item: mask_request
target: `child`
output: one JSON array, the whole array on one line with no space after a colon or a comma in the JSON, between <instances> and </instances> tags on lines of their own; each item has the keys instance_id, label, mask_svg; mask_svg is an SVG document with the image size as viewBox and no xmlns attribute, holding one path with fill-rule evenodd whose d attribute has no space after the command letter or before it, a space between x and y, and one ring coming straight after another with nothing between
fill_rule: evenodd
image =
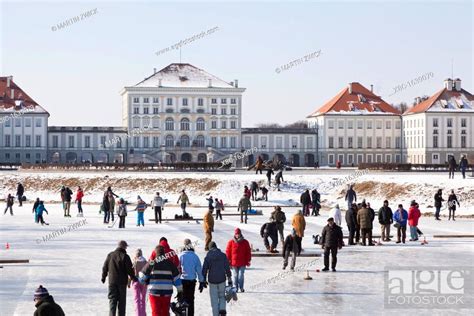
<instances>
[{"instance_id":1,"label":"child","mask_svg":"<svg viewBox=\"0 0 474 316\"><path fill-rule=\"evenodd\" d=\"M142 200L140 196L138 196L137 199L138 199L136 209L135 207L135 211L137 211L137 227L141 226L140 225L144 226L144 212L147 207L147 204Z\"/></svg>"},{"instance_id":2,"label":"child","mask_svg":"<svg viewBox=\"0 0 474 316\"><path fill-rule=\"evenodd\" d=\"M33 206L32 213L36 214L35 215L35 223L38 223L39 221L36 211L36 209L38 206L40 202L40 199L38 198L37 197Z\"/></svg>"},{"instance_id":3,"label":"child","mask_svg":"<svg viewBox=\"0 0 474 316\"><path fill-rule=\"evenodd\" d=\"M260 189L262 192L262 196L261 200L269 201L268 200L268 189L265 187L261 187Z\"/></svg>"},{"instance_id":4,"label":"child","mask_svg":"<svg viewBox=\"0 0 474 316\"><path fill-rule=\"evenodd\" d=\"M220 216L221 221L222 220L222 216L221 211L223 209L223 205L219 201L217 197L215 200L216 217L216 221Z\"/></svg>"},{"instance_id":5,"label":"child","mask_svg":"<svg viewBox=\"0 0 474 316\"><path fill-rule=\"evenodd\" d=\"M4 216L7 212L9 208L10 209L10 213L13 217L13 212L12 207L14 203L14 197L10 194L9 193L6 199L6 207L4 212Z\"/></svg>"},{"instance_id":6,"label":"child","mask_svg":"<svg viewBox=\"0 0 474 316\"><path fill-rule=\"evenodd\" d=\"M125 219L127 215L127 211L125 202L123 198L120 198L119 203L118 213L119 219L119 228L125 228Z\"/></svg>"},{"instance_id":7,"label":"child","mask_svg":"<svg viewBox=\"0 0 474 316\"><path fill-rule=\"evenodd\" d=\"M146 292L147 288L146 284L142 284L137 281L133 281L129 280L131 283L134 293L135 306L136 316L146 316ZM132 261L133 265L133 269L136 277L138 278L140 272L146 264L147 260L143 257L141 249L136 249L135 256ZM122 203L120 202L119 209Z\"/></svg>"},{"instance_id":8,"label":"child","mask_svg":"<svg viewBox=\"0 0 474 316\"><path fill-rule=\"evenodd\" d=\"M82 188L79 186L77 190L75 202L77 203L78 211L77 217L83 217L82 200L82 199L84 195Z\"/></svg>"},{"instance_id":9,"label":"child","mask_svg":"<svg viewBox=\"0 0 474 316\"><path fill-rule=\"evenodd\" d=\"M48 211L46 210L44 206L44 202L42 201L40 201L38 206L36 209L36 213L38 220L41 224L42 225L49 225L47 222L46 224L43 218L43 212L45 212L49 215Z\"/></svg>"}]
</instances>

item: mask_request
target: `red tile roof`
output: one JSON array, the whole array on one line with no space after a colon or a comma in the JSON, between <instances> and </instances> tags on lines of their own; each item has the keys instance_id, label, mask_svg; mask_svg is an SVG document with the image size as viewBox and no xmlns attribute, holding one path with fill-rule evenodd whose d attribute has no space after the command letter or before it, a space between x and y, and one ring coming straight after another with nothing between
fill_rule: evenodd
<instances>
[{"instance_id":1,"label":"red tile roof","mask_svg":"<svg viewBox=\"0 0 474 316\"><path fill-rule=\"evenodd\" d=\"M390 105L381 98L357 82L352 82L352 93L349 93L349 87L344 88L341 92L317 110L307 117L313 117L325 114L329 112L346 112L348 113L352 112L355 114L358 112L383 113L387 113L401 115L400 111Z\"/></svg>"},{"instance_id":2,"label":"red tile roof","mask_svg":"<svg viewBox=\"0 0 474 316\"><path fill-rule=\"evenodd\" d=\"M470 101L474 101L474 96L469 93L462 88L461 91L453 90L447 90L447 88L443 88L432 96L424 101L416 105L411 108L407 109L404 114L416 114L425 112L429 110L437 101L442 100L449 100L452 98L457 98L463 96Z\"/></svg>"},{"instance_id":3,"label":"red tile roof","mask_svg":"<svg viewBox=\"0 0 474 316\"><path fill-rule=\"evenodd\" d=\"M43 108L35 101L29 96L14 82L12 76L11 78L9 87L7 87L8 81L8 77L0 77L0 108L3 108L5 110L13 110L15 106L15 101L23 101L23 107L35 107L35 112L39 110L39 112L48 112ZM12 89L14 94L12 99L11 97Z\"/></svg>"}]
</instances>

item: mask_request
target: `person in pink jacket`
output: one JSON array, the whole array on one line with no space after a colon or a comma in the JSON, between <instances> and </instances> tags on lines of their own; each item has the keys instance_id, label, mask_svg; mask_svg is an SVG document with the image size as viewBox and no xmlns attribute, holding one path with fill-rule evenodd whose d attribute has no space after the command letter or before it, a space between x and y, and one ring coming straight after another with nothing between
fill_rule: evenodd
<instances>
[{"instance_id":1,"label":"person in pink jacket","mask_svg":"<svg viewBox=\"0 0 474 316\"><path fill-rule=\"evenodd\" d=\"M146 316L146 298L147 284L142 284L137 281L128 280L130 281L133 289L134 295L135 308L136 316ZM143 256L141 249L137 249L134 257L132 261L133 265L133 268L135 275L138 278L139 273L143 268L146 265L147 261ZM130 282L129 285L130 287Z\"/></svg>"},{"instance_id":2,"label":"person in pink jacket","mask_svg":"<svg viewBox=\"0 0 474 316\"><path fill-rule=\"evenodd\" d=\"M418 236L417 227L419 218L421 217L421 213L419 209L418 204L414 199L411 203L408 213L408 223L410 227L410 234L411 236L410 241L416 241L418 240Z\"/></svg>"}]
</instances>

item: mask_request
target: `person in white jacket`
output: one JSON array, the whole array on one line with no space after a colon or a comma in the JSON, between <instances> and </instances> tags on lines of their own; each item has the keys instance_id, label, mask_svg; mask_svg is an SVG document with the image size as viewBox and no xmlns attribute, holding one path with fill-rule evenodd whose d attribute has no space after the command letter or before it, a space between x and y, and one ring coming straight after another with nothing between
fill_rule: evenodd
<instances>
[{"instance_id":1,"label":"person in white jacket","mask_svg":"<svg viewBox=\"0 0 474 316\"><path fill-rule=\"evenodd\" d=\"M335 224L338 224L336 225L341 226L342 218L341 211L339 207L339 204L334 205L336 206L330 211L329 219L331 216L334 220Z\"/></svg>"}]
</instances>

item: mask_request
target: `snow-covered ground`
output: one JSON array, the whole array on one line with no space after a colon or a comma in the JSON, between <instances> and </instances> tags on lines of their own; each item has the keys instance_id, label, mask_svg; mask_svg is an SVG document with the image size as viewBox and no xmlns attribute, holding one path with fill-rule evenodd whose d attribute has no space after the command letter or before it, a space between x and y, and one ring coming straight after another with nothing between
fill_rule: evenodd
<instances>
[{"instance_id":1,"label":"snow-covered ground","mask_svg":"<svg viewBox=\"0 0 474 316\"><path fill-rule=\"evenodd\" d=\"M0 179L4 193L12 192L17 181L25 181L27 198L39 196L46 201L58 201L58 188L64 183L74 188L75 183L67 184L68 177L96 185L86 188L86 200L94 203L84 205L86 224L48 241L42 237L82 220L84 218L64 218L59 203L46 203L49 214L44 216L49 226L34 225L30 202L21 207L14 206L15 216L0 214L0 259L30 259L30 264L4 265L0 272L0 315L31 315L34 310L33 293L40 283L45 286L68 315L106 315L108 311L107 286L100 282L102 265L108 252L113 251L119 239L128 240L130 255L137 248L142 248L147 258L161 236L166 236L174 249L180 248L185 237L199 242L196 251L202 261L205 255L202 225L194 222L171 222L158 225L147 220L153 216L150 208L145 212L146 227L135 227L135 212L127 218L126 229L107 228L98 212L98 202L105 187L110 183L118 194L133 199L138 193L150 200L154 191L159 189L173 201L182 187L186 188L194 205L205 205L204 194L208 193L221 198L229 205L235 205L240 195L242 185L254 179L263 180L263 176L240 172L220 174L162 173L60 173L56 172L42 173L9 172ZM246 271L245 293L239 295L238 301L228 305L228 315L304 315L327 314L362 315L399 314L399 310L383 309L385 266L405 266L409 267L436 266L450 268L457 266L471 266L474 261L474 239L439 239L432 236L437 233L456 234L474 234L474 221L469 218L437 222L431 217L424 216L420 220L420 228L425 234L429 244L423 246L418 242L408 242L404 245L391 242L379 247L345 246L340 252L336 273L315 272L322 267L322 258L297 258L297 266L310 263L308 269L314 280L304 281L305 271L288 274L271 284L256 288L251 286L281 274L282 258L253 258L251 267ZM429 206L435 188L454 189L464 193L473 192L473 179L449 181L446 174L370 173L351 181L361 186L365 181L376 188L382 183L396 184L402 187L414 186L400 196L394 195L392 204L399 203L407 205L411 199L418 199L423 209ZM317 172L286 172L283 192L270 191L269 201L260 205L290 204L289 200L298 201L302 189L318 187L330 206L337 201L344 206L343 199L339 198L344 185L332 189L329 182L351 175L355 170L336 172L322 170ZM238 217L225 216L223 221L216 221L214 238L219 248L224 249L227 241L231 238L235 227L240 227L245 237L257 248L264 248L258 231L271 212L271 208L262 208L264 215L251 217L247 225L240 224ZM321 216L308 218L303 247L306 251L321 251L312 242L311 235L320 233L329 212L323 211ZM210 315L209 293L207 289L202 293L196 292L196 315ZM366 197L377 207L389 192L388 187L383 187L384 191L360 195L360 199ZM417 314L432 315L465 314L466 310L416 310ZM284 207L287 217L285 234L289 234L291 219L297 208ZM461 200L461 213L473 214L472 195L470 202ZM134 315L132 291L128 291L127 314ZM164 216L170 218L179 212L174 203L165 210ZM204 208L189 209L194 218L202 217ZM43 185L33 189L27 182L43 180ZM166 182L171 182L175 187L166 191ZM379 235L379 226L375 223L374 234ZM235 208L229 207L225 213L235 213ZM359 191L368 192L362 185ZM73 204L73 217L77 210ZM4 249L7 242L11 249Z\"/></svg>"}]
</instances>

